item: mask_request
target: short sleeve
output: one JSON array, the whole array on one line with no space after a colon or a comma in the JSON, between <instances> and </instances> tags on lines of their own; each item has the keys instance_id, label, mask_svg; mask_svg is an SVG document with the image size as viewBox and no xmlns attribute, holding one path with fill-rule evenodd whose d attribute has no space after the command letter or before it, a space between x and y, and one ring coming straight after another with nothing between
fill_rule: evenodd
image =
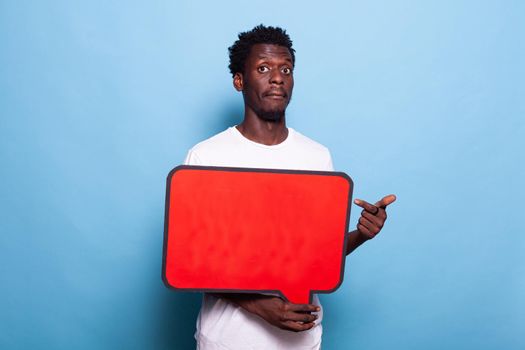
<instances>
[{"instance_id":1,"label":"short sleeve","mask_svg":"<svg viewBox=\"0 0 525 350\"><path fill-rule=\"evenodd\" d=\"M328 152L328 160L326 165L326 169L324 170L329 171L335 171L333 164L331 155L329 151Z\"/></svg>"},{"instance_id":2,"label":"short sleeve","mask_svg":"<svg viewBox=\"0 0 525 350\"><path fill-rule=\"evenodd\" d=\"M201 165L200 159L198 157L193 150L189 150L186 157L184 161L184 165Z\"/></svg>"}]
</instances>

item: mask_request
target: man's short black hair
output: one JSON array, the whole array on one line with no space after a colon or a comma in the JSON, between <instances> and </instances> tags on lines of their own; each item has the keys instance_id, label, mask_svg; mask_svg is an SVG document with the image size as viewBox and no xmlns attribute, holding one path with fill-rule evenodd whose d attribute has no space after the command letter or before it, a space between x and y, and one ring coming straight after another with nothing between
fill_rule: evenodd
<instances>
[{"instance_id":1,"label":"man's short black hair","mask_svg":"<svg viewBox=\"0 0 525 350\"><path fill-rule=\"evenodd\" d=\"M239 38L232 46L228 48L230 61L229 68L233 77L237 72L244 73L244 68L245 62L253 46L257 44L272 44L286 47L290 52L292 59L292 63L295 64L295 51L292 47L292 42L286 31L279 27L265 26L261 24L246 32L239 33L238 38Z\"/></svg>"}]
</instances>

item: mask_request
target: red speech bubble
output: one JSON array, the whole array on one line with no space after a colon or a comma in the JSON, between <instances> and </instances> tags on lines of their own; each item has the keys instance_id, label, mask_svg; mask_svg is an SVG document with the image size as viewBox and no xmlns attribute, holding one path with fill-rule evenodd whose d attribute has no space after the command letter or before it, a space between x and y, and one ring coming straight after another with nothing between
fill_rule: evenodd
<instances>
[{"instance_id":1,"label":"red speech bubble","mask_svg":"<svg viewBox=\"0 0 525 350\"><path fill-rule=\"evenodd\" d=\"M163 272L164 283L169 287L181 290L209 292L277 292L292 303L311 303L313 292L329 293L338 288L342 281L345 257L344 249L350 211L350 203L353 186L352 180L345 173L333 172L278 170L191 166L179 166L171 171L167 180Z\"/></svg>"}]
</instances>

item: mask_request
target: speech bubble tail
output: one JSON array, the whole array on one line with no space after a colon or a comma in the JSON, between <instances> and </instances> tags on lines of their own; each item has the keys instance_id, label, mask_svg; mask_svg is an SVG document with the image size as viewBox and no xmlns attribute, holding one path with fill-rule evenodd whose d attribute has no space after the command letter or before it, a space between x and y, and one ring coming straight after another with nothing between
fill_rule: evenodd
<instances>
[{"instance_id":1,"label":"speech bubble tail","mask_svg":"<svg viewBox=\"0 0 525 350\"><path fill-rule=\"evenodd\" d=\"M294 290L289 290L285 291L282 291L282 293L287 300L292 303L299 304L309 304L313 301L311 299L311 295L310 291Z\"/></svg>"}]
</instances>

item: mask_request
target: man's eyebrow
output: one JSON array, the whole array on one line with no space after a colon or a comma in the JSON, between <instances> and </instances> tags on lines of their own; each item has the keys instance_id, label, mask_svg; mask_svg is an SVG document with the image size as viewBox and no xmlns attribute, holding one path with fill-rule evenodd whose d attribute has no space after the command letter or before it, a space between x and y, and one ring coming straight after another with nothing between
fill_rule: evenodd
<instances>
[{"instance_id":1,"label":"man's eyebrow","mask_svg":"<svg viewBox=\"0 0 525 350\"><path fill-rule=\"evenodd\" d=\"M258 57L258 59L263 59L263 60L265 59L272 58L263 54L259 54ZM292 60L292 59L286 55L287 57L286 56L285 60L290 62L291 64ZM284 54L283 56L285 56Z\"/></svg>"}]
</instances>

